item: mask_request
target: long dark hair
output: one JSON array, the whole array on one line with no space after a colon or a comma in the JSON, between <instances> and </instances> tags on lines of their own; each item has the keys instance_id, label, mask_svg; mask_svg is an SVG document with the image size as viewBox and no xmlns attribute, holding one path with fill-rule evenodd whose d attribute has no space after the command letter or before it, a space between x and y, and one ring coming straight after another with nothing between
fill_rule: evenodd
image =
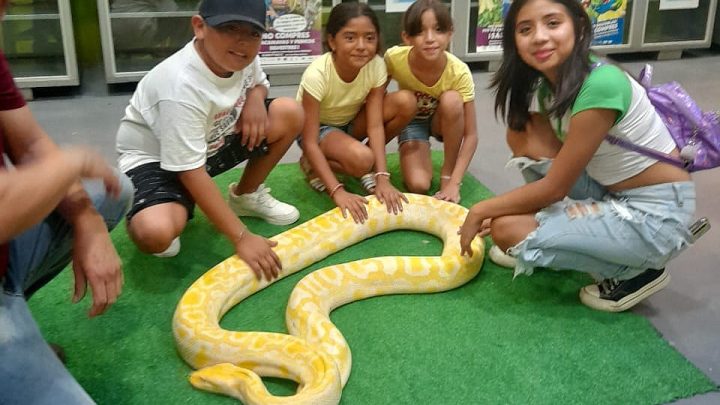
<instances>
[{"instance_id":1,"label":"long dark hair","mask_svg":"<svg viewBox=\"0 0 720 405\"><path fill-rule=\"evenodd\" d=\"M327 37L332 35L333 39L351 19L364 16L368 17L376 30L377 34L377 42L376 54L382 54L382 40L380 26L378 19L375 13L368 4L356 2L344 2L333 7L328 18L328 22L325 28L325 36L323 43L326 50L330 50L327 41Z\"/></svg>"},{"instance_id":2,"label":"long dark hair","mask_svg":"<svg viewBox=\"0 0 720 405\"><path fill-rule=\"evenodd\" d=\"M503 35L503 59L500 67L493 77L490 86L495 92L495 114L499 111L510 128L519 131L524 130L530 115L529 110L533 95L538 85L541 73L528 65L519 56L515 41L515 28L519 11L530 0L514 0L504 20ZM592 38L592 29L590 20L586 11L577 0L550 0L564 6L573 21L575 37L575 44L571 55L563 62L558 71L559 80L555 83L553 104L548 108L547 113L560 118L572 105L590 69L590 45Z\"/></svg>"}]
</instances>

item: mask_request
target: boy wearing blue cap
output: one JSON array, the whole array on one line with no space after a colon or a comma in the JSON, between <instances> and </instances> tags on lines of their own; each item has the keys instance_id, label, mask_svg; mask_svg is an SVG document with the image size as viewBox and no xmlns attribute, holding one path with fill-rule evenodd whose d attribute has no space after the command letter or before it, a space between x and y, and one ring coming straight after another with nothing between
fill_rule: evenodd
<instances>
[{"instance_id":1,"label":"boy wearing blue cap","mask_svg":"<svg viewBox=\"0 0 720 405\"><path fill-rule=\"evenodd\" d=\"M134 205L127 216L128 233L140 250L160 256L173 256L179 252L179 236L197 204L210 220L234 245L237 255L249 265L259 279L264 275L269 280L278 276L282 264L273 250L275 243L252 233L243 225L237 216L256 216L274 224L282 225L294 223L300 217L297 209L272 197L262 182L286 152L303 126L303 113L300 105L290 98L278 98L266 104L269 83L258 58L262 34L265 29L266 6L264 0L204 0L191 22L195 37L183 48L152 69L139 83L122 120L117 136L120 169L130 177L136 189ZM248 164L238 182L231 184L227 204L211 178L247 160Z\"/></svg>"}]
</instances>

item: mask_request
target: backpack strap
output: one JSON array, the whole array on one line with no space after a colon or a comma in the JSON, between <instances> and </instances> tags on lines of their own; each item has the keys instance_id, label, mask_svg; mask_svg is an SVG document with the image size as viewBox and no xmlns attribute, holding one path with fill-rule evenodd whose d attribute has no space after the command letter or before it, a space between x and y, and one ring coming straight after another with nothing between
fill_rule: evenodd
<instances>
[{"instance_id":1,"label":"backpack strap","mask_svg":"<svg viewBox=\"0 0 720 405\"><path fill-rule=\"evenodd\" d=\"M688 170L692 164L692 162L649 148L636 144L610 134L606 134L606 139L609 143L641 154L646 156L675 166L685 170Z\"/></svg>"},{"instance_id":2,"label":"backpack strap","mask_svg":"<svg viewBox=\"0 0 720 405\"><path fill-rule=\"evenodd\" d=\"M609 143L646 156L675 166L688 171L694 162L680 158L649 148L639 145L607 133L606 139ZM653 68L650 64L646 64L636 79L630 73L630 76L638 82L646 91L650 89L653 72ZM685 108L683 103L672 94L667 94L686 117L697 125L697 119ZM606 63L601 59L591 65L591 70Z\"/></svg>"},{"instance_id":3,"label":"backpack strap","mask_svg":"<svg viewBox=\"0 0 720 405\"><path fill-rule=\"evenodd\" d=\"M645 65L638 75L637 80L642 86L646 89L650 88L653 72L653 67L649 64L645 64Z\"/></svg>"}]
</instances>

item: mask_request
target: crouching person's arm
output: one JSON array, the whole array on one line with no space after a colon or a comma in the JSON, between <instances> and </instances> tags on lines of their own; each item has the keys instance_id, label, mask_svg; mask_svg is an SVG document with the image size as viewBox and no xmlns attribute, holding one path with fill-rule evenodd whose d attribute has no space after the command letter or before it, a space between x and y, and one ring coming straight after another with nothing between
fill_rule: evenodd
<instances>
[{"instance_id":1,"label":"crouching person's arm","mask_svg":"<svg viewBox=\"0 0 720 405\"><path fill-rule=\"evenodd\" d=\"M251 233L230 208L216 185L203 166L199 168L182 172L178 176L183 185L188 191L199 207L220 232L226 236L234 246L236 253L252 270L258 279L262 279L263 273L268 281L277 277L281 268L280 259L272 249L277 243Z\"/></svg>"}]
</instances>

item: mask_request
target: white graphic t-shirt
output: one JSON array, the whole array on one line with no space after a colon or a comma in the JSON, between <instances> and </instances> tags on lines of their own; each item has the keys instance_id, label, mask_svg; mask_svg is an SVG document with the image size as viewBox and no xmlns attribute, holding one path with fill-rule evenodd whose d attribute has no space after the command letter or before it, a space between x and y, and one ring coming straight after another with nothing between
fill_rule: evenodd
<instances>
[{"instance_id":1,"label":"white graphic t-shirt","mask_svg":"<svg viewBox=\"0 0 720 405\"><path fill-rule=\"evenodd\" d=\"M126 109L117 134L118 166L124 172L147 163L160 162L161 168L170 171L187 171L203 166L207 158L217 152L235 132L235 125L245 103L247 91L259 84L269 88L269 83L257 57L249 66L227 78L218 77L207 66L196 51L193 39L183 48L153 68L139 83Z\"/></svg>"}]
</instances>

